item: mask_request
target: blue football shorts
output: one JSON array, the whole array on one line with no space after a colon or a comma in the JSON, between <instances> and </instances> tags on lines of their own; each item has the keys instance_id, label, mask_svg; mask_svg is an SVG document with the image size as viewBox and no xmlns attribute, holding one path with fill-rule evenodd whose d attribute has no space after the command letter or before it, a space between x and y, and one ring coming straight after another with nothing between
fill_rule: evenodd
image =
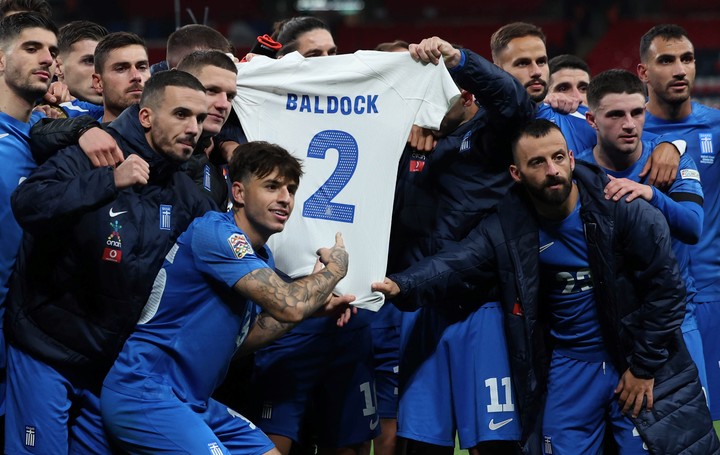
<instances>
[{"instance_id":1,"label":"blue football shorts","mask_svg":"<svg viewBox=\"0 0 720 455\"><path fill-rule=\"evenodd\" d=\"M110 448L100 415L100 381L64 374L10 344L8 351L8 377L5 436L6 442L6 453L21 454L110 454Z\"/></svg>"},{"instance_id":2,"label":"blue football shorts","mask_svg":"<svg viewBox=\"0 0 720 455\"><path fill-rule=\"evenodd\" d=\"M469 449L484 441L503 440L513 441L520 439L520 422L515 403L504 332L502 308L498 302L485 304L461 321L451 321L435 309L423 308L413 313L404 314L402 330L400 378L400 398L398 424L398 436L440 446L454 447L456 430L461 449Z\"/></svg>"},{"instance_id":3,"label":"blue football shorts","mask_svg":"<svg viewBox=\"0 0 720 455\"><path fill-rule=\"evenodd\" d=\"M551 455L601 454L606 425L610 425L613 436L618 445L620 455L648 455L648 451L630 419L622 414L614 391L618 384L620 376L610 362L589 362L570 358L554 352L552 357L548 381L548 389L543 421L543 438L544 454Z\"/></svg>"},{"instance_id":4,"label":"blue football shorts","mask_svg":"<svg viewBox=\"0 0 720 455\"><path fill-rule=\"evenodd\" d=\"M707 391L710 404L711 415L713 420L720 420L720 309L720 302L708 302L706 303L697 303L695 309L695 314L701 339L705 365L706 382L703 383L703 386L707 385ZM693 351L691 349L691 356L695 359Z\"/></svg>"},{"instance_id":5,"label":"blue football shorts","mask_svg":"<svg viewBox=\"0 0 720 455\"><path fill-rule=\"evenodd\" d=\"M243 416L215 400L210 399L205 409L193 409L178 398L169 386L148 382L142 386L145 391L142 398L117 392L107 387L103 387L101 399L102 416L108 431L116 444L128 453L149 455L161 453L223 455L239 454L250 455L262 455L273 449L274 445L263 432Z\"/></svg>"},{"instance_id":6,"label":"blue football shorts","mask_svg":"<svg viewBox=\"0 0 720 455\"><path fill-rule=\"evenodd\" d=\"M300 431L310 402L317 414L315 420L318 430L318 446L328 448L347 447L369 441L379 434L379 420L373 375L372 338L370 325L355 329L316 333L288 333L274 343L256 353L252 387L254 392L252 405L253 421L268 434L283 436L302 443Z\"/></svg>"}]
</instances>

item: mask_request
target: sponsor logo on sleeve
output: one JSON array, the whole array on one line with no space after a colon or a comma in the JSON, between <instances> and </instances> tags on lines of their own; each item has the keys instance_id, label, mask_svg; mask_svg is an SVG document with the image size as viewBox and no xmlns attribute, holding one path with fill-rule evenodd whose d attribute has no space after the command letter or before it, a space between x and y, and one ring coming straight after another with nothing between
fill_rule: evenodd
<instances>
[{"instance_id":1,"label":"sponsor logo on sleeve","mask_svg":"<svg viewBox=\"0 0 720 455\"><path fill-rule=\"evenodd\" d=\"M700 175L698 171L693 169L682 169L681 172L681 179L685 180L686 179L691 179L695 180L700 181Z\"/></svg>"}]
</instances>

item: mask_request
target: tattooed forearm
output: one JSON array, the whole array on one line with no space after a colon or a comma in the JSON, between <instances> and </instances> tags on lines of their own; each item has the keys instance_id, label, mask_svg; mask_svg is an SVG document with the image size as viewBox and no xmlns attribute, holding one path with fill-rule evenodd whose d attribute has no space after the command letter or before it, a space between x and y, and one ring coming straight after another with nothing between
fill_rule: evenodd
<instances>
[{"instance_id":1,"label":"tattooed forearm","mask_svg":"<svg viewBox=\"0 0 720 455\"><path fill-rule=\"evenodd\" d=\"M236 285L240 287L239 291L249 297L257 303L274 318L285 323L296 323L315 312L324 305L338 281L345 275L341 267L331 268L329 267L290 283L284 281L268 268L255 270L241 279Z\"/></svg>"}]
</instances>

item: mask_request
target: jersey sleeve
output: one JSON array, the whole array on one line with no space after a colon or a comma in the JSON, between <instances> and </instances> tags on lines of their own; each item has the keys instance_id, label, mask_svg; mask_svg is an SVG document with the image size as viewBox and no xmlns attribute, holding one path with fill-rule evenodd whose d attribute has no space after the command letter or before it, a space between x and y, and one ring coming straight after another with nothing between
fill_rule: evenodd
<instances>
[{"instance_id":1,"label":"jersey sleeve","mask_svg":"<svg viewBox=\"0 0 720 455\"><path fill-rule=\"evenodd\" d=\"M192 239L192 249L194 253L196 265L201 272L207 274L213 278L222 282L231 287L239 280L252 271L263 268L268 268L268 264L257 256L245 234L238 229L226 223L218 223L214 218L209 218L198 224L195 228Z\"/></svg>"},{"instance_id":2,"label":"jersey sleeve","mask_svg":"<svg viewBox=\"0 0 720 455\"><path fill-rule=\"evenodd\" d=\"M673 200L690 200L702 204L704 197L700 178L700 174L694 161L687 153L681 156L676 178L668 192Z\"/></svg>"}]
</instances>

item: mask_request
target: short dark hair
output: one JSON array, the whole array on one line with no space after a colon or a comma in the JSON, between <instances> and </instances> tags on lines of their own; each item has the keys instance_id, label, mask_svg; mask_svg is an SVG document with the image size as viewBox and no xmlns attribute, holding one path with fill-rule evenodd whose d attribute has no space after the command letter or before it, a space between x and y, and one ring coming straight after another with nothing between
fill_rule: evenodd
<instances>
[{"instance_id":1,"label":"short dark hair","mask_svg":"<svg viewBox=\"0 0 720 455\"><path fill-rule=\"evenodd\" d=\"M232 47L230 43L221 33L214 29L205 25L199 24L190 24L182 27L173 32L168 38L167 45L166 56L169 68L176 66L183 57L192 51L198 49L210 49L225 52L232 52Z\"/></svg>"},{"instance_id":2,"label":"short dark hair","mask_svg":"<svg viewBox=\"0 0 720 455\"><path fill-rule=\"evenodd\" d=\"M55 24L47 17L34 12L20 12L0 19L0 47L5 48L9 43L15 39L27 28L39 28L47 30L57 35L58 30Z\"/></svg>"},{"instance_id":3,"label":"short dark hair","mask_svg":"<svg viewBox=\"0 0 720 455\"><path fill-rule=\"evenodd\" d=\"M275 23L272 38L283 46L280 51L283 55L290 53L287 49L283 49L287 46L296 46L297 39L302 35L308 32L318 29L326 30L331 33L330 27L325 22L318 18L311 16L296 16Z\"/></svg>"},{"instance_id":4,"label":"short dark hair","mask_svg":"<svg viewBox=\"0 0 720 455\"><path fill-rule=\"evenodd\" d=\"M233 152L229 165L229 173L232 182L243 182L253 176L257 178L263 178L270 174L276 169L281 177L298 183L303 173L301 162L281 146L262 141L255 141L239 145Z\"/></svg>"},{"instance_id":5,"label":"short dark hair","mask_svg":"<svg viewBox=\"0 0 720 455\"><path fill-rule=\"evenodd\" d=\"M90 40L99 41L110 33L105 27L94 22L81 20L71 22L61 27L58 34L58 43L59 53L63 54L70 51L71 46L77 42L84 40Z\"/></svg>"},{"instance_id":6,"label":"short dark hair","mask_svg":"<svg viewBox=\"0 0 720 455\"><path fill-rule=\"evenodd\" d=\"M551 76L554 73L563 69L575 69L583 71L590 75L590 69L587 63L581 58L571 54L563 54L554 57L549 60L549 72Z\"/></svg>"},{"instance_id":7,"label":"short dark hair","mask_svg":"<svg viewBox=\"0 0 720 455\"><path fill-rule=\"evenodd\" d=\"M99 41L94 54L94 59L95 73L102 74L104 66L108 58L111 51L121 48L133 45L139 45L143 47L147 54L147 47L143 39L139 36L133 33L127 32L115 32L107 35Z\"/></svg>"},{"instance_id":8,"label":"short dark hair","mask_svg":"<svg viewBox=\"0 0 720 455\"><path fill-rule=\"evenodd\" d=\"M679 39L686 38L690 40L688 33L683 27L675 24L660 24L653 27L641 37L639 49L640 59L643 63L647 61L648 52L653 40L658 37L662 38L664 40Z\"/></svg>"},{"instance_id":9,"label":"short dark hair","mask_svg":"<svg viewBox=\"0 0 720 455\"><path fill-rule=\"evenodd\" d=\"M52 14L52 8L46 0L0 0L0 17L5 17L8 13L15 12L34 12L44 16L47 18L51 18Z\"/></svg>"},{"instance_id":10,"label":"short dark hair","mask_svg":"<svg viewBox=\"0 0 720 455\"><path fill-rule=\"evenodd\" d=\"M232 72L237 74L237 67L233 61L223 52L216 50L199 50L191 53L184 57L178 64L177 69L183 71L191 73L198 71L207 66L215 66Z\"/></svg>"},{"instance_id":11,"label":"short dark hair","mask_svg":"<svg viewBox=\"0 0 720 455\"><path fill-rule=\"evenodd\" d=\"M547 136L552 131L557 131L562 134L561 128L550 120L537 118L529 121L517 127L512 133L510 138L513 157L514 162L516 159L517 143L524 137L540 138Z\"/></svg>"},{"instance_id":12,"label":"short dark hair","mask_svg":"<svg viewBox=\"0 0 720 455\"><path fill-rule=\"evenodd\" d=\"M593 78L590 82L587 92L588 105L594 110L599 104L601 99L606 95L610 93L619 94L625 93L630 94L638 93L644 95L644 88L642 83L639 79L636 74L630 72L623 69L612 69L600 73Z\"/></svg>"},{"instance_id":13,"label":"short dark hair","mask_svg":"<svg viewBox=\"0 0 720 455\"><path fill-rule=\"evenodd\" d=\"M396 40L392 42L384 42L377 45L374 50L379 51L389 52L394 51L397 49L409 49L409 43L403 40Z\"/></svg>"},{"instance_id":14,"label":"short dark hair","mask_svg":"<svg viewBox=\"0 0 720 455\"><path fill-rule=\"evenodd\" d=\"M507 47L510 42L514 39L529 36L534 36L539 38L546 44L546 37L541 28L533 24L522 22L514 22L501 27L491 35L490 45L493 60L497 62L499 56Z\"/></svg>"},{"instance_id":15,"label":"short dark hair","mask_svg":"<svg viewBox=\"0 0 720 455\"><path fill-rule=\"evenodd\" d=\"M146 107L155 108L160 105L166 87L186 87L200 92L205 93L205 88L194 76L184 71L172 70L158 72L151 76L145 84L140 102L139 104L141 108Z\"/></svg>"}]
</instances>

